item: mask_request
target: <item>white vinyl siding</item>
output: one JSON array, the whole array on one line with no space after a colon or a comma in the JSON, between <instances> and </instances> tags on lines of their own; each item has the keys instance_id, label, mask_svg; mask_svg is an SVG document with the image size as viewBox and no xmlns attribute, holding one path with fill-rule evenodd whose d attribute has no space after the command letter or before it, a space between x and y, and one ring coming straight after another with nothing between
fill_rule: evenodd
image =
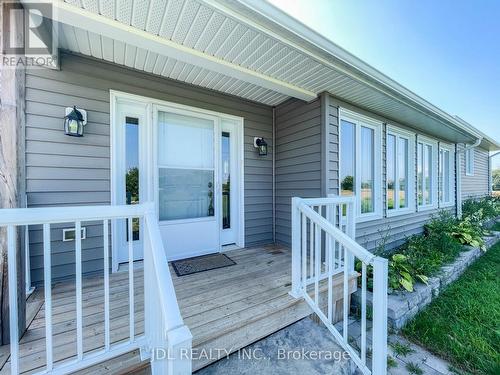
<instances>
[{"instance_id":1,"label":"white vinyl siding","mask_svg":"<svg viewBox=\"0 0 500 375\"><path fill-rule=\"evenodd\" d=\"M415 210L415 144L415 134L389 125L388 124L386 132L386 202L387 216L392 216L416 211Z\"/></svg>"},{"instance_id":2,"label":"white vinyl siding","mask_svg":"<svg viewBox=\"0 0 500 375\"><path fill-rule=\"evenodd\" d=\"M345 109L340 109L340 190L342 195L350 195L354 193L357 197L357 218L359 222L382 218L382 173L381 169L382 159L382 123L373 119Z\"/></svg>"}]
</instances>

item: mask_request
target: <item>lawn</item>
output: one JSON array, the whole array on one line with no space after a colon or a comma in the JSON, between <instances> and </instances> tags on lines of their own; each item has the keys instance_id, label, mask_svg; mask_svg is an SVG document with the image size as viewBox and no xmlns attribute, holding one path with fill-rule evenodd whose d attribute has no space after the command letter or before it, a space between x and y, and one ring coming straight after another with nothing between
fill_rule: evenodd
<instances>
[{"instance_id":1,"label":"lawn","mask_svg":"<svg viewBox=\"0 0 500 375\"><path fill-rule=\"evenodd\" d=\"M452 284L423 311L403 329L404 335L452 363L455 367L468 373L479 374L500 374L500 243L498 243L482 257L473 264L457 281Z\"/></svg>"}]
</instances>

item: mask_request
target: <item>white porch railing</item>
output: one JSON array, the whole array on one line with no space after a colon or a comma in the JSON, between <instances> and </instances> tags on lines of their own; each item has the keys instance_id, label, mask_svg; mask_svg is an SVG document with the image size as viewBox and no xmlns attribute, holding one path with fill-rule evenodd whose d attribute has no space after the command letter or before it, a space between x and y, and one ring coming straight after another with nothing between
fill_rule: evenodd
<instances>
[{"instance_id":1,"label":"white porch railing","mask_svg":"<svg viewBox=\"0 0 500 375\"><path fill-rule=\"evenodd\" d=\"M333 198L292 199L292 295L297 298L304 298L306 301L364 374L385 375L387 366L387 283L388 265L387 260L374 255L355 242L355 197L335 197ZM362 292L361 309L361 334L359 346L353 344L349 338L349 282L352 277L357 278L358 274L353 270L356 259L361 262L361 288ZM367 270L373 268L373 290L372 365L370 370L366 358L370 354L367 348L368 341L366 293L367 289ZM337 329L334 320L336 307L333 297L335 291L333 276L343 273L342 329ZM326 301L321 301L321 290L327 293Z\"/></svg>"},{"instance_id":2,"label":"white porch railing","mask_svg":"<svg viewBox=\"0 0 500 375\"><path fill-rule=\"evenodd\" d=\"M9 285L10 353L11 374L18 374L20 369L17 292L17 278L16 259L18 255L16 243L17 239L16 227L31 225L42 225L43 239L45 319L46 366L36 374L64 374L79 370L112 358L136 349L141 349L141 354L150 358L152 374L191 374L191 361L189 357L192 339L189 329L184 325L179 309L158 226L153 204L146 204L119 206L94 206L39 208L7 209L1 210L0 227L7 227L8 245L8 281ZM110 327L110 301L109 228L113 221L127 219L130 224L133 218L141 220L144 236L144 334L135 333L134 280L133 247L132 241L128 241L129 339L111 343L112 331ZM52 312L51 224L74 223L75 232L76 306L76 355L71 360L55 361L53 353ZM82 222L102 222L103 254L104 330L104 345L96 350L84 352L82 289L82 249L81 228ZM128 225L128 238L132 238L132 225ZM161 351L161 360L154 356L155 348L157 353Z\"/></svg>"}]
</instances>

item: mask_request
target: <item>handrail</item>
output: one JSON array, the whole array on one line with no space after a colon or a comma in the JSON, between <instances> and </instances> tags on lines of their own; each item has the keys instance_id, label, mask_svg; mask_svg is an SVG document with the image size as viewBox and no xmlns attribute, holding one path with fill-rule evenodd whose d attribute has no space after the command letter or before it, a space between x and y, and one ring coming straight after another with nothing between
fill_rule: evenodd
<instances>
[{"instance_id":1,"label":"handrail","mask_svg":"<svg viewBox=\"0 0 500 375\"><path fill-rule=\"evenodd\" d=\"M177 300L174 287L171 276L160 233L157 227L157 220L153 213L148 213L145 218L146 220L146 226L151 247L151 253L152 259L156 273L157 285L159 292L160 303L166 316L167 330L174 329L184 325L178 306L173 306L169 305L169 302Z\"/></svg>"},{"instance_id":2,"label":"handrail","mask_svg":"<svg viewBox=\"0 0 500 375\"><path fill-rule=\"evenodd\" d=\"M17 225L35 225L48 223L53 224L77 221L97 221L107 219L117 219L132 216L142 216L153 207L151 203L142 203L144 204L108 206L110 205L81 206L53 207L39 208L16 208L2 209L0 217L0 226Z\"/></svg>"},{"instance_id":3,"label":"handrail","mask_svg":"<svg viewBox=\"0 0 500 375\"><path fill-rule=\"evenodd\" d=\"M366 375L385 375L387 366L387 289L388 263L386 259L374 255L360 245L355 240L355 197L337 197L324 198L292 198L292 289L290 294L295 297L304 299L342 347L346 350L360 371ZM349 334L350 293L359 287L356 280L354 288L351 283L353 276L361 279L360 349L351 345ZM367 336L367 284L368 266L372 267L373 283L373 325L372 350L373 357L371 369L367 360L369 342ZM341 300L334 300L334 295L339 295L335 289L339 283L333 281L341 276L343 293ZM338 320L342 320L342 331L335 325ZM354 271L356 259L362 264ZM326 292L326 298L319 296ZM322 304L326 303L326 310ZM338 307L339 302L343 308Z\"/></svg>"},{"instance_id":4,"label":"handrail","mask_svg":"<svg viewBox=\"0 0 500 375\"><path fill-rule=\"evenodd\" d=\"M152 373L156 375L191 374L191 361L188 353L191 348L192 336L188 328L184 324L178 304L156 215L154 203L149 202L135 205L28 208L4 209L0 211L0 227L7 227L8 260L11 350L11 374L19 373L19 352L17 290L16 274L17 264L16 227L32 225L41 225L43 229L43 239L46 351L46 366L39 374L64 374L73 372L137 349L141 349L141 359L150 356ZM128 241L129 340L124 342L110 342L110 309L109 226L115 224L115 220L131 220L136 218L141 219L144 236L144 313L145 333L135 333L136 313L134 301L134 253L132 241ZM52 267L51 258L53 242L51 238L51 230L61 230L51 224L73 223L75 227L74 245L76 266L75 282L77 355L71 361L54 362L52 322ZM98 222L102 227L102 250L104 275L102 287L104 294L104 345L101 349L91 352L84 352L83 317L82 249L81 226L82 222ZM167 350L166 357L155 359L154 350ZM128 238L132 238L132 226L128 225Z\"/></svg>"},{"instance_id":5,"label":"handrail","mask_svg":"<svg viewBox=\"0 0 500 375\"><path fill-rule=\"evenodd\" d=\"M350 251L354 253L354 255L365 263L372 264L376 256L364 248L344 233L334 226L310 207L304 202L301 202L299 205L300 210L307 214L308 218L314 219L314 222L326 232L335 237L336 241L349 248ZM317 200L321 202L326 201L332 199L327 197L325 200ZM342 201L335 200L333 202L337 203Z\"/></svg>"}]
</instances>

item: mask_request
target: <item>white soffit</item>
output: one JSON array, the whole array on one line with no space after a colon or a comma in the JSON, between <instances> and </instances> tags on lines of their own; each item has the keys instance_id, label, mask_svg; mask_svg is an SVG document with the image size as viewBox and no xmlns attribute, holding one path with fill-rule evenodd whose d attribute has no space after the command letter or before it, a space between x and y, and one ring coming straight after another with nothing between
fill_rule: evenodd
<instances>
[{"instance_id":1,"label":"white soffit","mask_svg":"<svg viewBox=\"0 0 500 375\"><path fill-rule=\"evenodd\" d=\"M294 28L300 28L300 23L278 12L285 20L298 24L288 29L261 11L262 7L273 7L262 0L63 0L52 0L58 12L70 16L61 20L72 27L63 26L61 37L63 48L211 89L270 105L276 105L291 97L310 101L325 90L346 101L422 131L456 142L470 142L476 135L473 129L468 129L429 103L412 99L412 93L396 84L384 86L374 70L354 68L342 59L342 50L337 56L303 38ZM141 42L141 37L150 43Z\"/></svg>"}]
</instances>

